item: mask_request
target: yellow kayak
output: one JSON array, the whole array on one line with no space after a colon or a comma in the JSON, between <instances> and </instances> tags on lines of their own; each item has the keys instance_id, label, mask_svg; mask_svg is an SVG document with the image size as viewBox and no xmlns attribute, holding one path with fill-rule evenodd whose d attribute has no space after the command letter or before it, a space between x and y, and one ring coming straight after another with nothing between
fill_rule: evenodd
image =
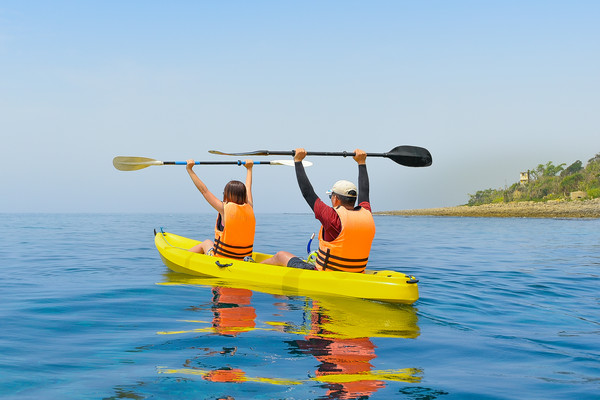
<instances>
[{"instance_id":1,"label":"yellow kayak","mask_svg":"<svg viewBox=\"0 0 600 400\"><path fill-rule=\"evenodd\" d=\"M155 233L155 244L165 265L173 271L190 275L215 277L226 281L252 284L258 290L272 288L281 290L289 295L297 295L314 293L359 298L394 303L411 304L418 300L418 279L396 271L378 271L366 270L364 274L332 271L316 271L261 264L259 263L272 255L254 252L252 257L257 262L248 262L219 257L209 256L188 251L188 249L201 242L163 231Z\"/></svg>"}]
</instances>

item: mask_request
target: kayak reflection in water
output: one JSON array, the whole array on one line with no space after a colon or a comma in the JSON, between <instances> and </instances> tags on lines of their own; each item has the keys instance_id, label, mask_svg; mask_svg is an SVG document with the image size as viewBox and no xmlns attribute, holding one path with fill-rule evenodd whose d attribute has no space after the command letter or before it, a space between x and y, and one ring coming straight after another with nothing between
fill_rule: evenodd
<instances>
[{"instance_id":1,"label":"kayak reflection in water","mask_svg":"<svg viewBox=\"0 0 600 400\"><path fill-rule=\"evenodd\" d=\"M328 193L331 200L331 206L326 205L316 194L306 174L302 162L306 155L305 149L297 148L294 157L297 180L303 196L313 211L315 216L322 224L319 234L319 250L315 265L305 262L291 253L284 251L280 251L270 258L261 262L266 264L287 266L296 268L341 271L363 273L366 267L371 246L375 233L375 226L371 211L371 207L369 199L369 181L366 166L367 153L357 148L353 157L358 165L358 174L359 190L353 183L344 180L336 182ZM354 206L358 197L358 206Z\"/></svg>"},{"instance_id":2,"label":"kayak reflection in water","mask_svg":"<svg viewBox=\"0 0 600 400\"><path fill-rule=\"evenodd\" d=\"M383 381L372 379L361 379L360 375L367 375L374 369L370 361L377 357L375 353L375 346L368 337L352 338L338 338L334 333L322 328L329 324L327 315L322 312L318 302L314 302L311 312L311 324L310 333L304 339L289 342L296 350L292 351L313 355L320 363L316 372L316 380L325 382L328 389L327 399L351 399L363 396L369 396L386 385ZM345 375L342 379L341 375ZM337 375L340 379L336 379Z\"/></svg>"},{"instance_id":3,"label":"kayak reflection in water","mask_svg":"<svg viewBox=\"0 0 600 400\"><path fill-rule=\"evenodd\" d=\"M246 160L244 165L247 171L245 184L237 180L233 180L227 183L223 192L223 199L219 200L207 187L203 181L193 172L194 160L187 160L187 171L194 184L208 202L218 213L215 225L215 241L208 239L190 249L190 251L198 253L242 260L252 256L255 228L255 218L253 210L252 183L252 174L253 160Z\"/></svg>"},{"instance_id":4,"label":"kayak reflection in water","mask_svg":"<svg viewBox=\"0 0 600 400\"><path fill-rule=\"evenodd\" d=\"M218 335L236 336L243 332L253 330L255 327L256 312L254 307L250 305L251 301L252 291L247 289L239 288L217 287L213 287L212 291L213 295L213 319L212 324L215 331Z\"/></svg>"},{"instance_id":5,"label":"kayak reflection in water","mask_svg":"<svg viewBox=\"0 0 600 400\"><path fill-rule=\"evenodd\" d=\"M243 382L247 381L247 379L244 371L240 369L234 369L226 367L221 368L210 371L203 376L203 379L208 381L215 382Z\"/></svg>"}]
</instances>

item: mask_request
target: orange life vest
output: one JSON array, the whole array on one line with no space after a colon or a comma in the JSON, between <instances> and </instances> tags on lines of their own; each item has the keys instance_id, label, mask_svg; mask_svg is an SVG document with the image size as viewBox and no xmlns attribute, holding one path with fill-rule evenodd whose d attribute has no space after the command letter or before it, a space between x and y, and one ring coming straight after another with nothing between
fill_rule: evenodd
<instances>
[{"instance_id":1,"label":"orange life vest","mask_svg":"<svg viewBox=\"0 0 600 400\"><path fill-rule=\"evenodd\" d=\"M238 259L243 259L244 257L252 255L255 230L255 219L252 207L247 203L241 205L230 202L224 203L224 218L225 224L222 231L219 228L219 217L215 226L214 255L217 256Z\"/></svg>"},{"instance_id":2,"label":"orange life vest","mask_svg":"<svg viewBox=\"0 0 600 400\"><path fill-rule=\"evenodd\" d=\"M323 227L321 227L319 235L319 248L316 265L319 270L330 270L363 273L367 264L372 242L375 234L375 225L371 212L361 207L352 211L340 206L335 209L340 218L342 228L338 236L333 241L328 242L323 239L324 235Z\"/></svg>"}]
</instances>

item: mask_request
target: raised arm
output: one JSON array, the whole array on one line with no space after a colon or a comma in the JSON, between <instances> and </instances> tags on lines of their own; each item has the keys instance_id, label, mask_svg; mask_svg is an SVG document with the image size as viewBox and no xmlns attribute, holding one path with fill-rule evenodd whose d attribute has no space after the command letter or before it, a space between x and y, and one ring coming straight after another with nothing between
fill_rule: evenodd
<instances>
[{"instance_id":1,"label":"raised arm","mask_svg":"<svg viewBox=\"0 0 600 400\"><path fill-rule=\"evenodd\" d=\"M187 164L186 169L190 177L197 188L201 193L209 204L223 216L224 208L223 202L216 197L213 193L209 191L207 187L204 183L196 174L193 170L194 160L189 159L191 160L187 160Z\"/></svg>"},{"instance_id":2,"label":"raised arm","mask_svg":"<svg viewBox=\"0 0 600 400\"><path fill-rule=\"evenodd\" d=\"M306 151L302 148L297 148L295 152L294 158L296 174L299 187L303 196L310 207L314 211L315 202L318 198L307 176L302 162L306 155Z\"/></svg>"},{"instance_id":3,"label":"raised arm","mask_svg":"<svg viewBox=\"0 0 600 400\"><path fill-rule=\"evenodd\" d=\"M246 181L245 183L247 195L247 202L252 208L253 206L252 185L252 173L253 161L251 160L245 160L245 164L244 165L247 171L246 176Z\"/></svg>"},{"instance_id":4,"label":"raised arm","mask_svg":"<svg viewBox=\"0 0 600 400\"><path fill-rule=\"evenodd\" d=\"M358 165L358 191L359 189L357 205L363 202L370 202L369 191L369 181L366 164L367 153L359 149L356 149L354 159Z\"/></svg>"}]
</instances>

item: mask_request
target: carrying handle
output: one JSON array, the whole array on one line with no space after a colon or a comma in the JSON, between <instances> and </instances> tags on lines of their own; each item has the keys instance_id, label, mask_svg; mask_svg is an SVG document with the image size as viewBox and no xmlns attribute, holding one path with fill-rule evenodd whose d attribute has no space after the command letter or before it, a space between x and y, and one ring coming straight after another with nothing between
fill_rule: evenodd
<instances>
[{"instance_id":1,"label":"carrying handle","mask_svg":"<svg viewBox=\"0 0 600 400\"><path fill-rule=\"evenodd\" d=\"M215 260L215 264L219 267L222 268L229 267L233 265L233 263L222 264L217 260L216 262Z\"/></svg>"}]
</instances>

